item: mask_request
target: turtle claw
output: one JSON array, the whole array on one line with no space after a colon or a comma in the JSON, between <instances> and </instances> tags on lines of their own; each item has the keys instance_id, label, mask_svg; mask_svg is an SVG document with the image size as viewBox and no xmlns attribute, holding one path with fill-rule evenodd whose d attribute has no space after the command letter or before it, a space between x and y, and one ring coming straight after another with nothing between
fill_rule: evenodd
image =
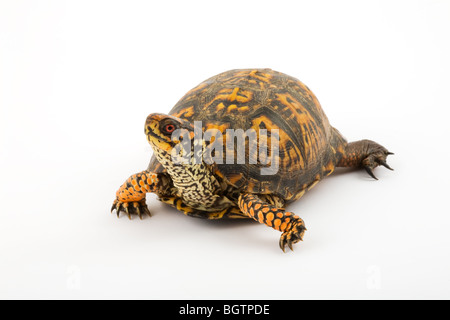
<instances>
[{"instance_id":1,"label":"turtle claw","mask_svg":"<svg viewBox=\"0 0 450 320\"><path fill-rule=\"evenodd\" d=\"M146 205L141 207L138 202L133 202L133 207L140 219L141 220L143 219L142 215L142 211L146 212L150 213ZM149 216L151 216L150 214Z\"/></svg>"},{"instance_id":2,"label":"turtle claw","mask_svg":"<svg viewBox=\"0 0 450 320\"><path fill-rule=\"evenodd\" d=\"M129 219L130 221L131 219L131 215L128 208L128 204L126 202L124 205L125 211Z\"/></svg>"},{"instance_id":3,"label":"turtle claw","mask_svg":"<svg viewBox=\"0 0 450 320\"><path fill-rule=\"evenodd\" d=\"M119 218L120 212L122 209L123 203L119 201L116 199L113 204L111 209L111 213L115 210L116 210L117 216L117 218Z\"/></svg>"},{"instance_id":4,"label":"turtle claw","mask_svg":"<svg viewBox=\"0 0 450 320\"><path fill-rule=\"evenodd\" d=\"M377 144L376 144L373 152L366 157L362 162L362 165L369 175L376 180L378 180L378 178L374 175L373 171L376 167L381 165L390 170L395 170L389 166L386 161L388 155L392 155L393 153L388 151L383 147Z\"/></svg>"},{"instance_id":5,"label":"turtle claw","mask_svg":"<svg viewBox=\"0 0 450 320\"><path fill-rule=\"evenodd\" d=\"M142 206L140 207L141 213L148 215L148 217L151 217L152 216L147 206L145 205L146 206Z\"/></svg>"},{"instance_id":6,"label":"turtle claw","mask_svg":"<svg viewBox=\"0 0 450 320\"><path fill-rule=\"evenodd\" d=\"M138 205L136 208L135 206L135 208L140 220L142 220L142 216Z\"/></svg>"},{"instance_id":7,"label":"turtle claw","mask_svg":"<svg viewBox=\"0 0 450 320\"><path fill-rule=\"evenodd\" d=\"M281 235L279 243L280 247L284 253L285 251L286 245L292 251L294 251L293 247L293 243L294 244L300 241L303 241L303 236L306 230L307 230L302 219L298 219L298 221L293 222L291 226L287 228L285 232Z\"/></svg>"},{"instance_id":8,"label":"turtle claw","mask_svg":"<svg viewBox=\"0 0 450 320\"><path fill-rule=\"evenodd\" d=\"M294 250L293 247L292 242L288 242L288 246L292 252Z\"/></svg>"},{"instance_id":9,"label":"turtle claw","mask_svg":"<svg viewBox=\"0 0 450 320\"><path fill-rule=\"evenodd\" d=\"M150 212L146 204L145 199L139 200L141 201L124 202L120 201L121 200L116 199L113 204L111 211L112 213L115 209L118 219L120 216L120 212L125 212L130 220L132 219L132 214L137 214L142 221L142 213L146 213L150 218L151 216Z\"/></svg>"},{"instance_id":10,"label":"turtle claw","mask_svg":"<svg viewBox=\"0 0 450 320\"><path fill-rule=\"evenodd\" d=\"M364 167L367 172L373 179L378 180L378 178L374 175L373 170L371 167L365 166L367 167Z\"/></svg>"},{"instance_id":11,"label":"turtle claw","mask_svg":"<svg viewBox=\"0 0 450 320\"><path fill-rule=\"evenodd\" d=\"M393 171L394 169L389 166L386 161L382 160L378 161L380 165L381 165L390 170Z\"/></svg>"}]
</instances>

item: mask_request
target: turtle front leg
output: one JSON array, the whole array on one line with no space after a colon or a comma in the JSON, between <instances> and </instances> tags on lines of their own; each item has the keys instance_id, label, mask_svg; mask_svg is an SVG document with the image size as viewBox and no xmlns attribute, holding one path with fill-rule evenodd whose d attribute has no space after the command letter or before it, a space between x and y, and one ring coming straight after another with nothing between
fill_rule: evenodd
<instances>
[{"instance_id":1,"label":"turtle front leg","mask_svg":"<svg viewBox=\"0 0 450 320\"><path fill-rule=\"evenodd\" d=\"M302 219L290 212L286 212L284 209L278 208L269 204L253 194L241 194L239 197L238 204L241 211L253 219L274 229L282 232L279 244L284 253L286 245L293 251L293 244L303 240L302 239L304 234L307 229Z\"/></svg>"},{"instance_id":2,"label":"turtle front leg","mask_svg":"<svg viewBox=\"0 0 450 320\"><path fill-rule=\"evenodd\" d=\"M352 142L348 144L345 150L345 153L341 159L337 166L340 167L347 167L364 168L371 177L377 180L379 179L373 174L373 169L380 165L385 167L390 170L394 170L387 164L386 160L388 155L393 155L393 153L388 151L388 150L379 144L373 141L369 140L359 140L361 141Z\"/></svg>"},{"instance_id":3,"label":"turtle front leg","mask_svg":"<svg viewBox=\"0 0 450 320\"><path fill-rule=\"evenodd\" d=\"M131 220L131 214L137 214L142 220L142 213L151 216L145 201L146 193L151 192L156 192L158 189L158 184L159 180L157 174L147 171L143 171L129 177L116 193L116 198L111 209L111 213L115 209L117 213L117 217L119 217L121 211L125 212Z\"/></svg>"}]
</instances>

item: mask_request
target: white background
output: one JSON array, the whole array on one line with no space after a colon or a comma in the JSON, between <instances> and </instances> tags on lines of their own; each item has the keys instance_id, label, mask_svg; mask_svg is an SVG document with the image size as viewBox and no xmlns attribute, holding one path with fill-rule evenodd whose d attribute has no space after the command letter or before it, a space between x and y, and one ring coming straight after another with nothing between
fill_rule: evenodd
<instances>
[{"instance_id":1,"label":"white background","mask_svg":"<svg viewBox=\"0 0 450 320\"><path fill-rule=\"evenodd\" d=\"M228 1L0 1L0 298L243 299L306 299L321 298L353 299L450 298L450 243L449 176L450 1ZM378 168L375 172L380 181L373 181L364 171L340 172L326 179L289 208L305 220L308 230L303 243L295 245L295 252L283 253L278 246L279 232L253 222L207 221L189 218L157 201L153 194L146 197L153 218L127 220L108 213L117 189L129 175L145 169L152 153L142 129L148 113L169 111L183 94L206 78L232 68L271 68L296 77L309 86L318 97L332 124L351 141L369 137L396 153L388 159L395 171Z\"/></svg>"}]
</instances>

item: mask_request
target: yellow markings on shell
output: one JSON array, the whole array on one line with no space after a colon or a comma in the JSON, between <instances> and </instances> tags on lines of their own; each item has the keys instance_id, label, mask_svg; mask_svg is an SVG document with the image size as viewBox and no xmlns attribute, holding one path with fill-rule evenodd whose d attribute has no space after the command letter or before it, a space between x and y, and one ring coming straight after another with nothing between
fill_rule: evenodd
<instances>
[{"instance_id":1,"label":"yellow markings on shell","mask_svg":"<svg viewBox=\"0 0 450 320\"><path fill-rule=\"evenodd\" d=\"M324 172L327 172L327 176L331 174L334 170L335 169L334 164L331 160L327 165L322 168Z\"/></svg>"},{"instance_id":2,"label":"yellow markings on shell","mask_svg":"<svg viewBox=\"0 0 450 320\"><path fill-rule=\"evenodd\" d=\"M237 174L235 174L228 177L229 182L233 184L234 184L243 178L243 174L241 173Z\"/></svg>"},{"instance_id":3,"label":"yellow markings on shell","mask_svg":"<svg viewBox=\"0 0 450 320\"><path fill-rule=\"evenodd\" d=\"M242 90L242 89L238 87L234 89L228 100L231 101L236 101L240 103L245 103L251 101L253 98L253 92L249 90Z\"/></svg>"},{"instance_id":4,"label":"yellow markings on shell","mask_svg":"<svg viewBox=\"0 0 450 320\"><path fill-rule=\"evenodd\" d=\"M193 209L189 207L185 206L184 207L181 199L178 199L178 201L176 201L176 206L177 210L182 211L186 213L193 212Z\"/></svg>"},{"instance_id":5,"label":"yellow markings on shell","mask_svg":"<svg viewBox=\"0 0 450 320\"><path fill-rule=\"evenodd\" d=\"M237 96L238 91L240 90L239 87L235 87L233 90L233 92L228 96L227 100L233 102L231 101L235 101Z\"/></svg>"},{"instance_id":6,"label":"yellow markings on shell","mask_svg":"<svg viewBox=\"0 0 450 320\"><path fill-rule=\"evenodd\" d=\"M255 189L256 186L255 181L251 180L250 179L247 183L247 188L250 192Z\"/></svg>"},{"instance_id":7,"label":"yellow markings on shell","mask_svg":"<svg viewBox=\"0 0 450 320\"><path fill-rule=\"evenodd\" d=\"M249 74L249 76L257 79L266 83L269 83L272 78L272 77L270 74L264 73L259 70L252 70Z\"/></svg>"},{"instance_id":8,"label":"yellow markings on shell","mask_svg":"<svg viewBox=\"0 0 450 320\"><path fill-rule=\"evenodd\" d=\"M233 104L229 106L228 105L227 112L228 113L230 113L238 109L237 105Z\"/></svg>"},{"instance_id":9,"label":"yellow markings on shell","mask_svg":"<svg viewBox=\"0 0 450 320\"><path fill-rule=\"evenodd\" d=\"M188 118L192 116L194 113L194 107L192 106L184 110L185 111L183 115L184 117L188 117Z\"/></svg>"},{"instance_id":10,"label":"yellow markings on shell","mask_svg":"<svg viewBox=\"0 0 450 320\"><path fill-rule=\"evenodd\" d=\"M339 145L338 147L338 151L342 154L345 154L345 150L343 145Z\"/></svg>"},{"instance_id":11,"label":"yellow markings on shell","mask_svg":"<svg viewBox=\"0 0 450 320\"><path fill-rule=\"evenodd\" d=\"M171 206L174 206L175 201L176 197L163 197L159 199L161 200L161 201Z\"/></svg>"},{"instance_id":12,"label":"yellow markings on shell","mask_svg":"<svg viewBox=\"0 0 450 320\"><path fill-rule=\"evenodd\" d=\"M314 186L318 185L317 184L320 180L320 175L317 175L316 178L316 180L312 182L313 183L308 186L308 190L311 190Z\"/></svg>"},{"instance_id":13,"label":"yellow markings on shell","mask_svg":"<svg viewBox=\"0 0 450 320\"><path fill-rule=\"evenodd\" d=\"M306 190L305 189L301 191L295 195L294 200L298 200L299 199L305 194Z\"/></svg>"},{"instance_id":14,"label":"yellow markings on shell","mask_svg":"<svg viewBox=\"0 0 450 320\"><path fill-rule=\"evenodd\" d=\"M205 130L216 130L222 133L226 132L226 129L230 128L230 124L228 123L221 124L207 123L206 126ZM221 105L223 105L222 102Z\"/></svg>"},{"instance_id":15,"label":"yellow markings on shell","mask_svg":"<svg viewBox=\"0 0 450 320\"><path fill-rule=\"evenodd\" d=\"M304 111L305 109L297 100L288 93L278 93L277 95L276 93L277 100L279 100L286 107L282 110L285 111L289 108L294 114L298 114L298 110Z\"/></svg>"},{"instance_id":16,"label":"yellow markings on shell","mask_svg":"<svg viewBox=\"0 0 450 320\"><path fill-rule=\"evenodd\" d=\"M248 90L242 90L238 87L236 87L232 89L230 88L225 88L217 92L216 96L204 106L204 109L208 108L210 105L217 101L234 102L242 103L249 102L253 97L253 92ZM218 104L219 107L222 102ZM222 108L221 106L219 110L223 109Z\"/></svg>"},{"instance_id":17,"label":"yellow markings on shell","mask_svg":"<svg viewBox=\"0 0 450 320\"><path fill-rule=\"evenodd\" d=\"M217 104L216 111L220 111L225 108L225 105L222 103L221 102L218 106Z\"/></svg>"},{"instance_id":18,"label":"yellow markings on shell","mask_svg":"<svg viewBox=\"0 0 450 320\"><path fill-rule=\"evenodd\" d=\"M248 215L244 214L238 207L233 207L226 209L228 213L227 216L228 217L234 219L247 219L249 218Z\"/></svg>"},{"instance_id":19,"label":"yellow markings on shell","mask_svg":"<svg viewBox=\"0 0 450 320\"><path fill-rule=\"evenodd\" d=\"M219 219L223 218L224 214L230 209L227 208L219 212L212 213L208 213L207 217L209 218L207 219Z\"/></svg>"},{"instance_id":20,"label":"yellow markings on shell","mask_svg":"<svg viewBox=\"0 0 450 320\"><path fill-rule=\"evenodd\" d=\"M189 106L191 107L184 108L178 112L172 114L172 116L180 118L186 117L187 118L192 117L190 116L194 115L194 106Z\"/></svg>"},{"instance_id":21,"label":"yellow markings on shell","mask_svg":"<svg viewBox=\"0 0 450 320\"><path fill-rule=\"evenodd\" d=\"M218 170L215 170L214 174L218 176L223 179L225 178L223 174Z\"/></svg>"}]
</instances>

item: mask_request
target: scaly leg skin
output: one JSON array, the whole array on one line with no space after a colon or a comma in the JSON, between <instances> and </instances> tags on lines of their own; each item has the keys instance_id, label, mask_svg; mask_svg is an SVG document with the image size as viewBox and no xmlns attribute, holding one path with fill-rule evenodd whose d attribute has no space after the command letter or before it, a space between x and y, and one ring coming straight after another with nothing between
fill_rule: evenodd
<instances>
[{"instance_id":1,"label":"scaly leg skin","mask_svg":"<svg viewBox=\"0 0 450 320\"><path fill-rule=\"evenodd\" d=\"M386 163L387 155L393 155L393 153L388 151L387 149L375 142L370 140L362 140L354 142L348 144L345 150L345 153L340 161L337 166L340 167L347 167L364 168L371 177L377 180L379 179L373 174L373 169L380 165L385 167L390 170L394 170Z\"/></svg>"},{"instance_id":2,"label":"scaly leg skin","mask_svg":"<svg viewBox=\"0 0 450 320\"><path fill-rule=\"evenodd\" d=\"M121 211L125 212L131 220L131 214L137 214L141 220L142 218L142 213L151 216L145 201L146 193L151 192L156 192L157 190L158 179L157 174L148 171L144 171L133 175L120 187L116 194L116 198L111 209L111 213L115 209L117 213L117 217L119 217Z\"/></svg>"},{"instance_id":3,"label":"scaly leg skin","mask_svg":"<svg viewBox=\"0 0 450 320\"><path fill-rule=\"evenodd\" d=\"M257 221L282 232L279 244L284 253L286 245L293 251L293 244L301 241L306 230L305 225L302 219L290 212L287 212L283 209L272 206L255 195L251 194L241 194L239 197L238 204L242 212Z\"/></svg>"}]
</instances>

